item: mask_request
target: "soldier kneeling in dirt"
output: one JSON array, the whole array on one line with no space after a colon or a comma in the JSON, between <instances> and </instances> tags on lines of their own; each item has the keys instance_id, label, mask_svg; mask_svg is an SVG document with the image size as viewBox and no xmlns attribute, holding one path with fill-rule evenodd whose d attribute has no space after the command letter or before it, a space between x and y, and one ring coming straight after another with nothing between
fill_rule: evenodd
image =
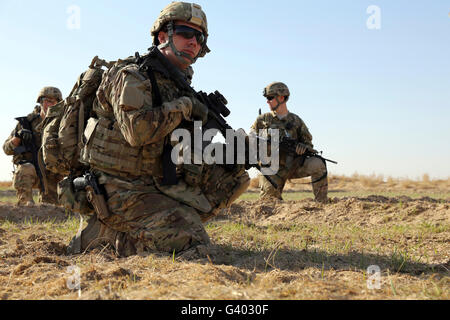
<instances>
[{"instance_id":1,"label":"soldier kneeling in dirt","mask_svg":"<svg viewBox=\"0 0 450 320\"><path fill-rule=\"evenodd\" d=\"M210 51L207 46L208 30L206 16L198 4L179 2L173 2L162 10L151 31L154 46L147 55L119 60L104 73L92 107L97 117L89 119L84 134L87 143L81 152L81 161L89 166L90 172L81 180L74 179L73 186L86 184L87 197L95 208L95 213L90 219L87 227L74 238L68 248L68 253L78 253L105 243L112 245L119 256L127 256L142 252L157 251L172 253L181 253L185 256L201 254L211 251L210 240L203 223L228 206L246 190L249 184L249 178L244 167L238 165L231 169L218 165L195 164L177 166L175 182L165 182L164 165L170 165L171 133L181 126L189 129L193 128L193 121L208 121L208 109L193 93L183 89L192 76L191 64Z\"/></svg>"},{"instance_id":2,"label":"soldier kneeling in dirt","mask_svg":"<svg viewBox=\"0 0 450 320\"><path fill-rule=\"evenodd\" d=\"M326 159L316 155L307 155L307 150L313 148L312 137L307 127L301 118L287 109L287 104L290 94L288 87L283 82L275 82L268 85L264 90L263 94L267 101L271 112L266 113L259 116L251 127L251 132L259 133L273 129L279 129L280 142L284 137L296 142L293 149L295 149L294 154L283 153L280 147L280 168L277 174L269 175L270 182L264 175L260 176L260 198L265 199L273 198L282 200L282 194L284 186L287 180L293 178L301 178L311 176L313 192L317 202L328 203L327 190L328 192L327 168L325 162ZM274 182L278 188L273 187Z\"/></svg>"}]
</instances>

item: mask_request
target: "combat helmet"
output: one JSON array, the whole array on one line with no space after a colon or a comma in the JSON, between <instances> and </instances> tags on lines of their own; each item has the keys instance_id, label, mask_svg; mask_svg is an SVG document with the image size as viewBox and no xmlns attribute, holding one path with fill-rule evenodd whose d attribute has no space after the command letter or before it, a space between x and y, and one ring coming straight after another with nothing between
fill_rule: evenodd
<instances>
[{"instance_id":1,"label":"combat helmet","mask_svg":"<svg viewBox=\"0 0 450 320\"><path fill-rule=\"evenodd\" d=\"M285 101L287 101L290 95L289 89L288 88L284 83L280 82L273 82L264 88L263 92L263 96L265 97L272 96L276 97L277 96L283 96L285 97Z\"/></svg>"},{"instance_id":2,"label":"combat helmet","mask_svg":"<svg viewBox=\"0 0 450 320\"><path fill-rule=\"evenodd\" d=\"M194 63L198 57L204 57L210 50L207 45L208 31L206 14L203 11L200 5L194 3L178 2L172 2L161 11L151 29L151 33L153 40L153 44L157 46L161 49L170 46L177 57L186 57ZM173 43L173 29L175 20L191 23L201 28L205 37L202 47L197 57L194 59L182 52L179 52L175 47ZM169 42L165 44L160 44L158 38L159 33L166 25L169 38Z\"/></svg>"},{"instance_id":3,"label":"combat helmet","mask_svg":"<svg viewBox=\"0 0 450 320\"><path fill-rule=\"evenodd\" d=\"M40 103L41 98L45 97L52 98L56 99L59 103L62 99L62 94L60 90L58 88L54 87L45 87L40 90L37 100L37 103Z\"/></svg>"}]
</instances>

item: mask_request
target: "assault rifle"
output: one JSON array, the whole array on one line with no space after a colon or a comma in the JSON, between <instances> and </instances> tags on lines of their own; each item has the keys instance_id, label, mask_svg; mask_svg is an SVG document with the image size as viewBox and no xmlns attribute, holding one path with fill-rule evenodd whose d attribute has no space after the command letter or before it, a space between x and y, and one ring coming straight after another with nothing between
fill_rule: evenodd
<instances>
[{"instance_id":1,"label":"assault rifle","mask_svg":"<svg viewBox=\"0 0 450 320\"><path fill-rule=\"evenodd\" d=\"M201 91L198 92L190 86L182 73L171 63L165 58L156 46L149 49L149 53L144 57L141 58L137 52L136 57L137 61L141 66L141 70L145 71L152 70L160 72L164 74L173 81L180 90L188 96L193 96L205 105L208 109L208 119L206 123L202 125L202 130L217 129L225 138L227 129L234 130L226 121L224 118L228 116L231 112L226 106L228 102L224 96L218 91L208 94ZM175 171L176 167L170 160L170 156L171 148L168 148L163 151L163 173L164 175L163 184L168 185L172 185L177 183ZM260 170L259 164L250 164L247 156L245 167L247 169L254 167ZM265 176L276 189L277 186L270 177ZM154 77L150 71L149 77Z\"/></svg>"},{"instance_id":2,"label":"assault rifle","mask_svg":"<svg viewBox=\"0 0 450 320\"><path fill-rule=\"evenodd\" d=\"M332 163L337 164L337 162L333 160L328 159L321 156L322 151L318 151L307 145L303 143L299 143L297 140L286 137L283 137L279 143L279 150L285 153L294 157L295 161L293 166L291 167L289 176L295 172L296 168L302 166L304 162L307 157L315 157L321 159L324 163L327 161ZM257 142L263 141L269 145L271 145L271 140L260 136L254 135ZM306 150L302 155L298 155L296 150L298 145L303 146ZM327 172L324 175L315 181L311 182L313 183L321 180L327 176ZM277 189L278 188L277 184L272 181L268 179L271 184ZM269 176L264 175L265 179Z\"/></svg>"},{"instance_id":3,"label":"assault rifle","mask_svg":"<svg viewBox=\"0 0 450 320\"><path fill-rule=\"evenodd\" d=\"M38 177L40 181L40 188L43 193L45 190L42 173L39 166L38 157L38 153L39 147L36 145L34 132L33 132L31 124L27 117L19 117L15 118L19 123L23 129L29 130L31 132L32 136L31 142L25 144L22 139L21 145L14 149L14 153L18 155L29 152L32 156L31 162L34 166Z\"/></svg>"},{"instance_id":4,"label":"assault rifle","mask_svg":"<svg viewBox=\"0 0 450 320\"><path fill-rule=\"evenodd\" d=\"M299 142L293 139L287 137L283 137L280 142L279 145L280 150L288 154L295 155L297 155L296 149L298 145L299 145L303 146L306 150L303 156L313 156L318 158L322 160L323 161L327 161L332 163L337 164L337 162L333 160L328 159L321 156L322 153L303 143L299 143ZM268 141L270 142L270 138Z\"/></svg>"},{"instance_id":5,"label":"assault rifle","mask_svg":"<svg viewBox=\"0 0 450 320\"><path fill-rule=\"evenodd\" d=\"M294 157L294 161L293 165L290 169L288 175L288 180L294 173L298 167L302 166L307 157L315 157L321 159L324 164L326 164L326 161L336 164L338 163L333 160L328 159L321 156L322 151L318 151L307 145L303 143L299 143L297 140L286 137L283 137L279 144L279 149L285 153ZM305 148L307 150L301 155L297 155L297 147L299 145ZM323 176L310 183L315 183L327 177L328 173L327 170ZM267 139L257 136L257 139L265 141L270 144L270 139Z\"/></svg>"}]
</instances>

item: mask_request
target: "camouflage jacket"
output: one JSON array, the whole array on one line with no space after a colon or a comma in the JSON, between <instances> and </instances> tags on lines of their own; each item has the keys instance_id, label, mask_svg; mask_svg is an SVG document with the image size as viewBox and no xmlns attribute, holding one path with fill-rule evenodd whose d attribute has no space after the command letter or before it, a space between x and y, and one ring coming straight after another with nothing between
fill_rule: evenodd
<instances>
[{"instance_id":1,"label":"camouflage jacket","mask_svg":"<svg viewBox=\"0 0 450 320\"><path fill-rule=\"evenodd\" d=\"M309 131L302 119L295 114L289 112L283 119L279 119L274 113L270 112L259 116L251 127L251 131L257 133L261 136L260 130L269 129L279 129L280 139L286 136L297 141L305 144L313 148L312 140L312 136Z\"/></svg>"},{"instance_id":2,"label":"camouflage jacket","mask_svg":"<svg viewBox=\"0 0 450 320\"><path fill-rule=\"evenodd\" d=\"M93 108L99 119L90 121L86 127L85 134L87 141L85 148L81 151L81 160L97 171L128 181L162 176L162 155L164 146L169 140L171 134L180 124L184 118L182 112L168 112L167 110L185 107L192 107L192 101L180 91L172 80L166 77L164 73L154 69L156 81L161 95L162 105L154 105L151 82L145 73L141 72L132 58L117 61L103 76Z\"/></svg>"},{"instance_id":3,"label":"camouflage jacket","mask_svg":"<svg viewBox=\"0 0 450 320\"><path fill-rule=\"evenodd\" d=\"M284 137L294 139L313 148L312 137L307 127L301 118L294 114L289 112L284 118L280 119L272 112L270 112L259 116L251 127L251 132L254 132L261 136L270 136L270 129L279 129L279 136L280 140ZM292 155L288 155L280 151L280 165L283 166L289 165L293 159Z\"/></svg>"},{"instance_id":4,"label":"camouflage jacket","mask_svg":"<svg viewBox=\"0 0 450 320\"><path fill-rule=\"evenodd\" d=\"M28 152L21 154L15 154L14 149L16 148L12 142L16 132L22 129L22 127L18 122L16 126L9 136L3 145L3 149L6 155L13 155L13 163L17 165L19 162L26 161L32 161L32 156L30 152ZM31 125L36 146L39 148L41 144L41 139L42 119L40 113L40 107L36 106L33 112L27 115L27 119L31 122Z\"/></svg>"}]
</instances>

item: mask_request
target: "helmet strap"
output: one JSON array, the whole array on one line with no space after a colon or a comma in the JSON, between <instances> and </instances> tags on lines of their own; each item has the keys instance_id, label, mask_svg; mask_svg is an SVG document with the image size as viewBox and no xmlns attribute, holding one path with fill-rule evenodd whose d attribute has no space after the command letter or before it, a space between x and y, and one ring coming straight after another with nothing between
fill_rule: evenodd
<instances>
[{"instance_id":1,"label":"helmet strap","mask_svg":"<svg viewBox=\"0 0 450 320\"><path fill-rule=\"evenodd\" d=\"M163 44L160 44L158 47L160 50L166 48L170 46L170 47L175 55L177 57L181 64L185 64L186 63L184 59L181 57L184 57L190 60L191 64L196 62L197 58L197 57L193 59L187 54L183 52L178 51L175 46L173 41L174 31L174 26L173 21L170 21L167 25L168 34L169 38L169 41Z\"/></svg>"},{"instance_id":2,"label":"helmet strap","mask_svg":"<svg viewBox=\"0 0 450 320\"><path fill-rule=\"evenodd\" d=\"M277 95L275 98L277 102L277 106L276 104L275 108L272 109L272 111L276 112L281 105L282 104L279 100Z\"/></svg>"}]
</instances>

